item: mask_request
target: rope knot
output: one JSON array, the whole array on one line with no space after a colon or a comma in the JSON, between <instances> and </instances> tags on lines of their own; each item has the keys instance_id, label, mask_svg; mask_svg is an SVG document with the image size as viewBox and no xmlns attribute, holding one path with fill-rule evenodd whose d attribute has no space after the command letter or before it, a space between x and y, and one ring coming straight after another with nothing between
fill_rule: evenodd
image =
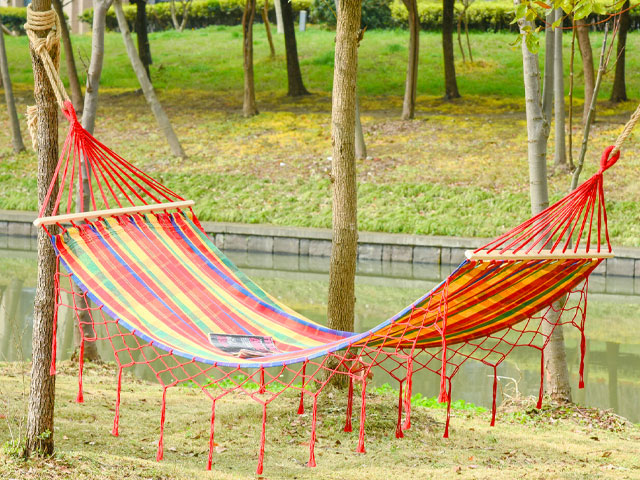
<instances>
[{"instance_id":1,"label":"rope knot","mask_svg":"<svg viewBox=\"0 0 640 480\"><path fill-rule=\"evenodd\" d=\"M620 156L620 151L613 145L606 148L601 158L600 164L600 168L597 174L601 174L616 163Z\"/></svg>"}]
</instances>

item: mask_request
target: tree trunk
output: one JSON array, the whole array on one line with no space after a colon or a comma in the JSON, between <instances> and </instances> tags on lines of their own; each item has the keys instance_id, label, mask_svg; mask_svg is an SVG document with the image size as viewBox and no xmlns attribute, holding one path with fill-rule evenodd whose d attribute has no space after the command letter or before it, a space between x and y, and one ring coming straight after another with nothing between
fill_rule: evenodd
<instances>
[{"instance_id":1,"label":"tree trunk","mask_svg":"<svg viewBox=\"0 0 640 480\"><path fill-rule=\"evenodd\" d=\"M87 74L84 104L82 119L82 126L90 133L94 132L98 101L98 96L101 74L103 66L104 54L104 39L106 18L106 14L113 0L94 0L94 8L92 26L92 33L91 56L89 68ZM83 191L88 192L90 189L83 186Z\"/></svg>"},{"instance_id":2,"label":"tree trunk","mask_svg":"<svg viewBox=\"0 0 640 480\"><path fill-rule=\"evenodd\" d=\"M146 0L134 0L131 2L136 4L136 19L135 28L137 39L138 54L150 81L151 81L150 70L150 66L152 63L152 59L150 49L150 43L148 37L148 27L146 9Z\"/></svg>"},{"instance_id":3,"label":"tree trunk","mask_svg":"<svg viewBox=\"0 0 640 480\"><path fill-rule=\"evenodd\" d=\"M457 39L459 46L463 62L464 63L466 63L466 59L465 54L463 47L462 40L461 32L462 20L462 14L458 14L457 25Z\"/></svg>"},{"instance_id":4,"label":"tree trunk","mask_svg":"<svg viewBox=\"0 0 640 480\"><path fill-rule=\"evenodd\" d=\"M403 105L402 120L414 119L415 115L415 108L417 92L417 81L419 58L419 31L420 27L417 6L417 0L403 0L404 4L408 11L408 16L410 33L409 46L409 53Z\"/></svg>"},{"instance_id":5,"label":"tree trunk","mask_svg":"<svg viewBox=\"0 0 640 480\"><path fill-rule=\"evenodd\" d=\"M35 452L51 455L54 449L54 424L55 376L49 375L52 356L53 322L55 305L55 295L54 280L56 269L56 256L46 233L41 227L38 231L37 245L38 249L38 273L33 316L32 365L25 450L25 457ZM58 158L58 106L42 62L37 54L31 48L31 54L34 77L34 95L38 114L37 137L38 172L37 176L39 208L43 205L54 174ZM47 11L51 9L51 0L33 0L30 7L35 11ZM55 188L44 210L44 215L51 215L58 188ZM35 34L39 37L46 37L50 30L38 30ZM58 54L57 45L50 52L53 59ZM58 232L54 229L49 231L54 234Z\"/></svg>"},{"instance_id":6,"label":"tree trunk","mask_svg":"<svg viewBox=\"0 0 640 480\"><path fill-rule=\"evenodd\" d=\"M276 15L277 33L280 34L284 33L283 19L282 10L282 0L274 0L274 4Z\"/></svg>"},{"instance_id":7,"label":"tree trunk","mask_svg":"<svg viewBox=\"0 0 640 480\"><path fill-rule=\"evenodd\" d=\"M552 115L554 92L554 50L555 34L551 27L555 17L555 11L552 10L546 17L547 27L545 31L545 48L544 71L542 94L542 108L545 119L549 122Z\"/></svg>"},{"instance_id":8,"label":"tree trunk","mask_svg":"<svg viewBox=\"0 0 640 480\"><path fill-rule=\"evenodd\" d=\"M61 38L65 53L65 58L66 64L72 103L77 113L82 113L83 98L79 80L71 41L68 26L65 19L61 0L52 0L52 5L60 19L61 31Z\"/></svg>"},{"instance_id":9,"label":"tree trunk","mask_svg":"<svg viewBox=\"0 0 640 480\"><path fill-rule=\"evenodd\" d=\"M5 98L7 106L12 135L12 146L15 153L25 150L25 147L23 142L17 113L13 93L8 67L8 63L4 41L4 32L1 30L2 24L0 21L0 78L5 91Z\"/></svg>"},{"instance_id":10,"label":"tree trunk","mask_svg":"<svg viewBox=\"0 0 640 480\"><path fill-rule=\"evenodd\" d=\"M333 154L331 178L333 183L333 203L332 218L333 230L328 301L328 323L330 328L339 330L352 331L354 326L355 295L354 290L357 253L357 192L355 158L355 125L358 40L361 18L361 0L338 0L334 75L332 99L332 136Z\"/></svg>"},{"instance_id":11,"label":"tree trunk","mask_svg":"<svg viewBox=\"0 0 640 480\"><path fill-rule=\"evenodd\" d=\"M282 6L282 16L287 63L288 91L287 95L293 97L303 96L309 94L303 83L299 62L296 39L294 19L292 6L290 0L285 0Z\"/></svg>"},{"instance_id":12,"label":"tree trunk","mask_svg":"<svg viewBox=\"0 0 640 480\"><path fill-rule=\"evenodd\" d=\"M253 62L253 24L256 7L256 0L246 0L242 19L243 35L244 83L243 116L248 117L253 116L258 114L255 97L255 88Z\"/></svg>"},{"instance_id":13,"label":"tree trunk","mask_svg":"<svg viewBox=\"0 0 640 480\"><path fill-rule=\"evenodd\" d=\"M565 134L565 107L564 84L563 55L563 32L562 28L557 28L554 32L554 107L555 133L555 145L554 164L557 166L563 166L567 164ZM561 19L563 15L562 9L558 8L556 11L556 20Z\"/></svg>"},{"instance_id":14,"label":"tree trunk","mask_svg":"<svg viewBox=\"0 0 640 480\"><path fill-rule=\"evenodd\" d=\"M130 33L120 0L116 0L114 4L116 14L119 26L131 64L148 103L162 132L167 140L174 155L181 158L186 158L186 155L176 135L168 118L156 96L153 87L148 78L138 55Z\"/></svg>"},{"instance_id":15,"label":"tree trunk","mask_svg":"<svg viewBox=\"0 0 640 480\"><path fill-rule=\"evenodd\" d=\"M629 0L624 3L623 8L624 12L621 14L618 34L617 53L616 57L617 59L613 86L610 100L617 103L628 100L626 90L625 73L626 51L626 46L627 36L630 25Z\"/></svg>"},{"instance_id":16,"label":"tree trunk","mask_svg":"<svg viewBox=\"0 0 640 480\"><path fill-rule=\"evenodd\" d=\"M593 54L589 34L589 27L584 19L576 20L577 35L579 47L582 59L584 82L584 99L583 120L583 124L586 123L595 86L595 78Z\"/></svg>"},{"instance_id":17,"label":"tree trunk","mask_svg":"<svg viewBox=\"0 0 640 480\"><path fill-rule=\"evenodd\" d=\"M275 58L276 54L272 36L270 27L270 23L268 17L269 4L268 0L265 0L262 12L262 16L263 22L265 26L266 33L270 49L270 54L271 58Z\"/></svg>"},{"instance_id":18,"label":"tree trunk","mask_svg":"<svg viewBox=\"0 0 640 480\"><path fill-rule=\"evenodd\" d=\"M355 123L355 151L356 159L366 159L367 155L366 143L365 143L362 125L360 115L360 103L359 96L356 92L356 100Z\"/></svg>"},{"instance_id":19,"label":"tree trunk","mask_svg":"<svg viewBox=\"0 0 640 480\"><path fill-rule=\"evenodd\" d=\"M445 78L445 99L459 98L460 96L458 89L455 71L453 34L454 26L454 6L455 0L443 0L442 35L443 54Z\"/></svg>"},{"instance_id":20,"label":"tree trunk","mask_svg":"<svg viewBox=\"0 0 640 480\"><path fill-rule=\"evenodd\" d=\"M543 111L540 95L540 75L538 59L538 55L530 52L523 40L522 46L528 143L528 157L530 182L531 209L533 216L549 206L546 161L549 130L549 125ZM562 329L559 325L550 333L558 317L551 315L547 322L543 321L542 326L542 333L551 337L544 351L547 388L555 400L571 400L571 396ZM520 18L518 22L522 34L524 27L532 25ZM555 303L554 307L557 312L560 306Z\"/></svg>"}]
</instances>

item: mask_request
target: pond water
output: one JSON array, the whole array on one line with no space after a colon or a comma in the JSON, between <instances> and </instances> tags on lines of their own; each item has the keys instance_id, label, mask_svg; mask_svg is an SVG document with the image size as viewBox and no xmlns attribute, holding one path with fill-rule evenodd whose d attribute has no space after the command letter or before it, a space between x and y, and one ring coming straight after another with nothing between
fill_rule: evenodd
<instances>
[{"instance_id":1,"label":"pond water","mask_svg":"<svg viewBox=\"0 0 640 480\"><path fill-rule=\"evenodd\" d=\"M640 422L640 328L640 283L628 278L592 276L590 281L589 310L586 329L587 347L585 374L586 389L578 390L579 335L576 329L565 328L568 361L575 400L584 405L611 409L634 422ZM358 266L356 285L356 331L363 331L388 318L429 290L452 270L455 266L373 262L360 262ZM227 252L230 258L247 274L270 293L297 311L321 323L325 321L328 274L328 258L284 256ZM31 355L32 316L36 279L36 253L29 250L29 239L15 239L11 244L20 248L0 250L0 361L29 360ZM534 349L516 349L498 369L499 381L499 401L518 392L523 395L538 395L540 355ZM493 371L477 362L468 362L453 379L453 400L461 399L487 407L491 407ZM58 335L58 360L68 359L73 351L74 320L70 315L59 320ZM440 377L420 371L414 378L414 392L429 396L437 395ZM114 359L108 342L98 342L99 352L104 360ZM155 380L149 369L142 366L135 373L143 379ZM385 383L386 376L375 374L374 383Z\"/></svg>"}]
</instances>

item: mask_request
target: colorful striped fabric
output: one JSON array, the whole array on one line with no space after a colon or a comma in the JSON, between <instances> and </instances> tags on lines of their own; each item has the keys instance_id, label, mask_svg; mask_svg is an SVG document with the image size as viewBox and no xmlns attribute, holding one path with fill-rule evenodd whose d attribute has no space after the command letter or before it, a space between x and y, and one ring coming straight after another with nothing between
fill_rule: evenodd
<instances>
[{"instance_id":1,"label":"colorful striped fabric","mask_svg":"<svg viewBox=\"0 0 640 480\"><path fill-rule=\"evenodd\" d=\"M446 310L446 338L449 343L461 342L505 328L531 316L579 284L599 264L600 260L584 260L465 262L443 283L395 316L369 331L357 334L332 330L310 320L283 305L250 280L220 252L189 214L179 212L111 217L69 229L51 239L62 263L73 275L75 281L104 311L140 337L167 351L210 364L249 367L282 365L302 361L353 345L415 346L422 347L438 345L441 341L442 319ZM272 337L279 352L258 359L242 359L210 344L209 333L265 336Z\"/></svg>"}]
</instances>

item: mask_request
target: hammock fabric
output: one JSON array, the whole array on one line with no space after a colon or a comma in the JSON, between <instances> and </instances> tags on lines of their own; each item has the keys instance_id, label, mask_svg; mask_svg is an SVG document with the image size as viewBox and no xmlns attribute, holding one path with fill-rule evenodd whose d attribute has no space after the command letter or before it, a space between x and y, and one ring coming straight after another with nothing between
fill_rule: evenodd
<instances>
[{"instance_id":1,"label":"hammock fabric","mask_svg":"<svg viewBox=\"0 0 640 480\"><path fill-rule=\"evenodd\" d=\"M318 396L334 375L347 376L349 383L344 431L351 431L354 389L360 385L361 399L358 452L365 452L366 389L373 367L386 371L400 385L395 436L410 428L412 377L419 370L429 370L440 376L439 400L448 402L445 438L448 434L452 379L466 360L478 360L494 371L492 426L496 417L497 367L515 347L526 346L542 353L556 325L573 324L581 333L580 387L583 387L584 327L588 276L611 251L603 192L603 172L620 157L611 147L604 152L599 172L557 203L479 249L439 285L394 316L367 332L355 333L332 330L302 316L276 300L238 270L205 233L191 209L171 208L184 199L123 159L81 128L68 101L64 110L71 126L38 222L47 230L59 260L56 278L56 316L66 307L74 312L82 335L78 402L82 401L82 361L85 341L107 340L112 346L118 367L116 405L113 434L118 435L122 370L144 364L152 369L163 389L157 460L163 459L166 390L182 382L194 382L212 402L208 468L212 467L216 402L232 392L243 392L262 406L263 420L257 472L263 472L267 406L287 389L300 392L299 414L304 412L305 399L312 402L313 409L308 466L314 466ZM68 217L88 190L91 210L76 223ZM115 208L120 210L100 213L95 211ZM55 352L51 372L55 374ZM542 373L539 406L542 400ZM160 207L144 207L164 202Z\"/></svg>"}]
</instances>

